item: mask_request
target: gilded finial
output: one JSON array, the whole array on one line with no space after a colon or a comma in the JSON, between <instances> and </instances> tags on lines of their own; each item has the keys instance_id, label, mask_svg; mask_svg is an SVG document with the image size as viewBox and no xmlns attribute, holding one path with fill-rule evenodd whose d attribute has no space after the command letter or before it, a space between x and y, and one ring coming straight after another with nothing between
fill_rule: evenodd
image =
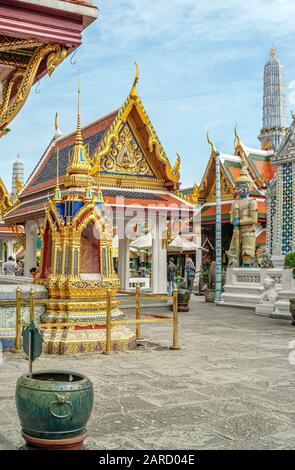
<instances>
[{"instance_id":1,"label":"gilded finial","mask_svg":"<svg viewBox=\"0 0 295 470\"><path fill-rule=\"evenodd\" d=\"M76 139L75 143L79 145L83 145L83 141L81 129L81 121L80 102L80 71L78 71L78 107L77 122Z\"/></svg>"},{"instance_id":2,"label":"gilded finial","mask_svg":"<svg viewBox=\"0 0 295 470\"><path fill-rule=\"evenodd\" d=\"M199 195L199 187L197 183L195 183L193 187L192 193L191 196L191 202L196 205L197 203L198 205Z\"/></svg>"},{"instance_id":3,"label":"gilded finial","mask_svg":"<svg viewBox=\"0 0 295 470\"><path fill-rule=\"evenodd\" d=\"M273 56L273 59L276 55L276 50L277 52L275 45L273 44L270 50L270 54L272 58Z\"/></svg>"},{"instance_id":4,"label":"gilded finial","mask_svg":"<svg viewBox=\"0 0 295 470\"><path fill-rule=\"evenodd\" d=\"M131 91L130 96L135 99L137 96L137 92L136 87L139 80L139 70L138 65L135 61L136 72L135 73L135 78L132 87Z\"/></svg>"},{"instance_id":5,"label":"gilded finial","mask_svg":"<svg viewBox=\"0 0 295 470\"><path fill-rule=\"evenodd\" d=\"M234 144L236 148L236 146L238 146L242 145L241 144L240 138L238 134L237 133L237 123L234 128L235 138Z\"/></svg>"},{"instance_id":6,"label":"gilded finial","mask_svg":"<svg viewBox=\"0 0 295 470\"><path fill-rule=\"evenodd\" d=\"M22 185L18 177L18 176L17 174L15 178L15 182L17 189L17 194L19 194L22 188Z\"/></svg>"},{"instance_id":7,"label":"gilded finial","mask_svg":"<svg viewBox=\"0 0 295 470\"><path fill-rule=\"evenodd\" d=\"M61 195L59 185L59 157L58 144L56 144L56 183L54 197L54 201L56 201L56 202L61 200ZM54 138L56 138L60 135L56 135L58 134L59 127L58 129L58 113L56 113L55 116L55 120L54 124L56 132Z\"/></svg>"},{"instance_id":8,"label":"gilded finial","mask_svg":"<svg viewBox=\"0 0 295 470\"><path fill-rule=\"evenodd\" d=\"M207 132L207 140L209 145L211 145L212 151L215 155L216 150L215 146L211 140L210 141L209 134L209 129Z\"/></svg>"}]
</instances>

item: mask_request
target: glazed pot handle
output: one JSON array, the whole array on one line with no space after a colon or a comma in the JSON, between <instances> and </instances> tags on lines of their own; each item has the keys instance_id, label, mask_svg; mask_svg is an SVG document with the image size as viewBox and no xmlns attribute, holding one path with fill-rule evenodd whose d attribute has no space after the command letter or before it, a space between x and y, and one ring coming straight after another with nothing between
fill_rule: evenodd
<instances>
[{"instance_id":1,"label":"glazed pot handle","mask_svg":"<svg viewBox=\"0 0 295 470\"><path fill-rule=\"evenodd\" d=\"M71 416L73 412L73 407L72 402L68 401L69 395L65 395L55 394L55 400L51 402L49 406L49 410L52 416L59 419L63 419L67 418ZM62 415L54 413L53 408L56 407L58 408L64 405L68 405L69 409L68 413Z\"/></svg>"}]
</instances>

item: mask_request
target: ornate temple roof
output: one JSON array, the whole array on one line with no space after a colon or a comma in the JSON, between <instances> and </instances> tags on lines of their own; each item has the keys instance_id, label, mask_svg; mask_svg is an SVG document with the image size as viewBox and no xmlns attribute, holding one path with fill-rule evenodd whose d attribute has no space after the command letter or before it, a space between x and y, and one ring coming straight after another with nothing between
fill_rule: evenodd
<instances>
[{"instance_id":1,"label":"ornate temple roof","mask_svg":"<svg viewBox=\"0 0 295 470\"><path fill-rule=\"evenodd\" d=\"M246 166L247 174L252 182L252 187L250 196L258 199L259 221L266 222L267 211L265 199L266 182L272 179L275 173L275 167L271 161L274 154L272 150L266 151L249 147L243 144L236 134L234 153L230 154L220 153L221 181L222 203L222 222L229 222L229 216L231 203L234 199L235 186L235 182L240 175L243 163ZM202 210L202 223L209 224L215 224L215 204L215 152L212 151L205 171L199 186L199 202L203 203ZM191 194L193 188L186 188L183 192L187 195Z\"/></svg>"},{"instance_id":2,"label":"ornate temple roof","mask_svg":"<svg viewBox=\"0 0 295 470\"><path fill-rule=\"evenodd\" d=\"M216 216L216 207L215 203L207 203L202 206L201 212L201 216L202 224L215 224ZM267 214L267 206L265 200L258 200L257 204L258 206L258 222L266 222ZM230 214L232 202L226 202L221 205L222 222L225 223L230 222Z\"/></svg>"},{"instance_id":3,"label":"ornate temple roof","mask_svg":"<svg viewBox=\"0 0 295 470\"><path fill-rule=\"evenodd\" d=\"M0 136L5 135L9 130L9 125L26 102L33 85L41 79L45 74L52 75L59 64L82 43L82 31L98 17L98 9L93 3L88 1L70 2L62 0L0 0L0 78L3 94L0 107Z\"/></svg>"},{"instance_id":4,"label":"ornate temple roof","mask_svg":"<svg viewBox=\"0 0 295 470\"><path fill-rule=\"evenodd\" d=\"M173 167L169 161L140 99L136 93L136 80L130 94L122 107L82 128L82 134L84 143L91 162L91 176L97 184L99 179L104 196L110 204L116 204L118 198L125 198L124 205L140 205L144 207L157 206L165 208L169 206L177 208L182 207L193 207L189 200L178 193L180 173L179 171L180 159L178 155ZM63 192L69 157L75 147L76 131L66 136L51 141L28 180L20 195L20 204L6 215L6 220L15 222L28 218L31 212L41 217L48 197L53 194L56 181L56 161L57 149L59 154L59 182Z\"/></svg>"}]
</instances>

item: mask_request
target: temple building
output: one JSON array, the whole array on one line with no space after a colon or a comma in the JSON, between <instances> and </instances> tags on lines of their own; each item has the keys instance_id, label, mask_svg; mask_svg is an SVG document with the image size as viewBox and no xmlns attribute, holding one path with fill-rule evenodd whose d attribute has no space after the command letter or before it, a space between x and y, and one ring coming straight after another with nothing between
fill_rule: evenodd
<instances>
[{"instance_id":1,"label":"temple building","mask_svg":"<svg viewBox=\"0 0 295 470\"><path fill-rule=\"evenodd\" d=\"M0 0L0 14L1 18L0 33L0 81L3 88L2 102L0 108L0 136L5 135L9 130L9 125L24 105L34 84L47 74L51 76L59 64L82 43L82 31L98 17L98 10L90 0Z\"/></svg>"},{"instance_id":2,"label":"temple building","mask_svg":"<svg viewBox=\"0 0 295 470\"><path fill-rule=\"evenodd\" d=\"M263 126L258 137L261 143L261 148L253 148L244 144L235 130L234 152L228 154L220 152L222 215L222 239L223 263L226 264L227 260L226 253L229 247L233 228L230 222L230 209L235 196L235 182L239 176L242 166L246 167L248 175L252 182L251 198L257 198L258 206L258 222L256 228L256 243L258 248L267 244L267 232L266 228L268 208L266 194L268 183L275 177L276 169L276 150L280 145L287 131L286 102L285 87L283 66L277 57L274 46L270 52L270 57L264 68L263 117ZM203 253L203 262L208 264L214 259L216 210L215 195L215 179L216 175L215 162L215 153L213 149L199 187L199 201L202 206L201 212L202 234L202 245L209 250L209 254ZM192 187L181 191L188 196L192 193Z\"/></svg>"},{"instance_id":3,"label":"temple building","mask_svg":"<svg viewBox=\"0 0 295 470\"><path fill-rule=\"evenodd\" d=\"M272 157L272 163L276 168L276 173L272 180L269 182L267 194L268 204L268 230L267 245L273 260L282 265L285 255L295 250L295 223L294 219L295 213L294 209L295 199L294 183L295 181L295 114L292 112L292 122L283 141L277 151Z\"/></svg>"},{"instance_id":4,"label":"temple building","mask_svg":"<svg viewBox=\"0 0 295 470\"><path fill-rule=\"evenodd\" d=\"M196 201L193 196L185 197L179 192L180 180L180 157L177 156L175 164L171 165L137 92L138 70L128 98L120 108L82 128L83 139L91 164L90 176L101 188L105 204L112 213L113 223L118 239L118 272L122 289L129 289L130 267L130 244L135 233L142 234L142 228L150 227L153 233L151 259L151 285L153 293L166 293L167 245L169 241L169 231L166 224L192 217ZM49 197L53 196L56 183L56 156L59 152L59 178L61 195L66 190L66 169L75 141L76 133L52 139L19 196L20 203L6 214L5 221L9 224L21 224L25 226L26 239L25 274L29 273L30 268L36 265L36 240L39 231L44 222L45 208Z\"/></svg>"},{"instance_id":5,"label":"temple building","mask_svg":"<svg viewBox=\"0 0 295 470\"><path fill-rule=\"evenodd\" d=\"M3 274L3 265L7 260L9 256L13 256L15 258L20 257L23 250L24 234L24 230L22 226L16 225L9 225L4 222L4 218L6 213L13 208L18 201L18 194L22 187L22 183L24 180L24 166L18 156L13 166L12 177L12 192L10 195L2 179L0 177L0 274Z\"/></svg>"}]
</instances>

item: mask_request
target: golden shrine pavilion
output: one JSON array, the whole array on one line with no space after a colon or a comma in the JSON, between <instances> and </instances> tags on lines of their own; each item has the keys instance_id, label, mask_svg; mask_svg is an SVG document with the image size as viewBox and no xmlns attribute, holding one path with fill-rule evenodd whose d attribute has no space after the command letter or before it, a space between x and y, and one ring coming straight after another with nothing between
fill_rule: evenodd
<instances>
[{"instance_id":1,"label":"golden shrine pavilion","mask_svg":"<svg viewBox=\"0 0 295 470\"><path fill-rule=\"evenodd\" d=\"M9 126L25 104L32 88L41 78L47 74L51 76L58 65L82 43L82 31L98 17L98 10L91 0L0 0L0 84L2 93L0 107L0 137L4 136L10 131ZM12 208L17 201L17 195L22 185L21 179L17 182L14 177L12 195L10 196L2 180L0 182L0 269L2 273L2 266L9 256L15 256L19 248L25 245L25 237L21 226L7 224L3 222L3 215Z\"/></svg>"},{"instance_id":2,"label":"golden shrine pavilion","mask_svg":"<svg viewBox=\"0 0 295 470\"><path fill-rule=\"evenodd\" d=\"M167 243L163 243L163 238L167 240L167 221L191 218L196 202L194 196L186 197L179 192L180 178L180 159L178 155L174 165L171 165L137 92L138 72L136 67L136 75L131 91L123 105L115 111L82 128L83 140L88 153L91 166L89 176L102 190L104 201L112 212L114 224L119 235L118 260L118 271L121 288L129 289L130 245L130 233L135 225L149 221L153 227L152 254L152 271L151 275L152 291L156 293L166 293ZM56 182L56 154L59 153L59 180L61 195L67 189L67 165L75 144L76 132L66 136L55 138L50 142L19 196L20 203L5 215L6 223L25 225L26 238L25 274L28 274L31 267L36 265L36 239L39 228L43 225L48 198L53 198ZM134 215L138 217L134 223Z\"/></svg>"}]
</instances>

